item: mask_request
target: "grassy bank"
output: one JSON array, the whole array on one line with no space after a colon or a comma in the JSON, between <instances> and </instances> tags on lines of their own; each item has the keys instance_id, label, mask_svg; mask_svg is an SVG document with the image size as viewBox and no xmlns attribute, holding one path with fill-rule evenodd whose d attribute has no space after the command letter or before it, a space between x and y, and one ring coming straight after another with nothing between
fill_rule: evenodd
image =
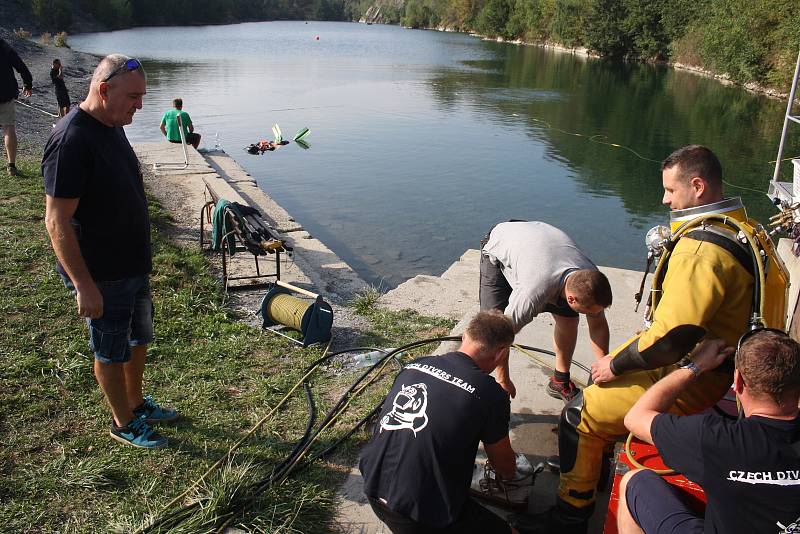
<instances>
[{"instance_id":1,"label":"grassy bank","mask_svg":"<svg viewBox=\"0 0 800 534\"><path fill-rule=\"evenodd\" d=\"M151 344L144 388L161 402L175 407L184 415L177 424L159 429L171 440L168 450L144 451L117 444L107 436L111 417L92 375L92 357L87 347L85 325L76 315L74 300L57 277L43 222L43 192L36 159L26 158L17 164L27 178L12 180L0 174L0 236L4 245L0 261L0 279L4 293L0 306L0 367L0 530L11 532L101 532L134 530L195 480L278 401L302 375L304 367L321 356L321 349L301 349L286 341L240 323L227 307L204 254L170 245L157 229L168 214L151 202L154 231L154 270L152 278L156 315L156 341ZM236 499L248 494L251 484L268 476L301 435L308 417L303 395L297 393L282 410L238 450L237 455L188 498L203 505L177 532L211 532ZM333 493L343 471L334 463L320 462L285 483L262 493L238 521L240 527L259 532L335 532ZM453 323L411 314L391 314L374 309L371 298L361 298L359 308L374 326L366 341L392 347L424 336L445 334ZM319 412L323 413L353 379L353 373L334 363L314 375L313 384ZM339 427L323 435L317 449L329 444L381 397L388 378L352 406ZM339 460L351 460L366 434L362 432L337 452Z\"/></svg>"}]
</instances>

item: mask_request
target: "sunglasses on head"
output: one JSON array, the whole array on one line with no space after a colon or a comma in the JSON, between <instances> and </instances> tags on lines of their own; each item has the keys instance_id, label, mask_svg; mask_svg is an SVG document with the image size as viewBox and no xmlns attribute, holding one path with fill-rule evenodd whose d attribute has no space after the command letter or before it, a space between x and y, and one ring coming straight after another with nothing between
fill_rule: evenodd
<instances>
[{"instance_id":1,"label":"sunglasses on head","mask_svg":"<svg viewBox=\"0 0 800 534\"><path fill-rule=\"evenodd\" d=\"M761 327L759 328L755 328L746 332L740 337L736 349L737 354L745 342L754 335L758 333L765 332L774 332L783 336L789 337L788 333L782 330L774 328Z\"/></svg>"},{"instance_id":2,"label":"sunglasses on head","mask_svg":"<svg viewBox=\"0 0 800 534\"><path fill-rule=\"evenodd\" d=\"M107 82L112 78L122 73L133 71L138 69L141 67L141 63L137 59L131 58L126 61L116 69L111 72L107 77L102 80L102 82Z\"/></svg>"}]
</instances>

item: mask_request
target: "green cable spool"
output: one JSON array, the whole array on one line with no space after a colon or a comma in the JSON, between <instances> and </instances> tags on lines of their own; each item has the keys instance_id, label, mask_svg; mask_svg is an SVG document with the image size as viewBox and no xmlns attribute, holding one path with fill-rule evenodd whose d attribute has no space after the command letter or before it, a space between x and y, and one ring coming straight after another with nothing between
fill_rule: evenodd
<instances>
[{"instance_id":1,"label":"green cable spool","mask_svg":"<svg viewBox=\"0 0 800 534\"><path fill-rule=\"evenodd\" d=\"M290 288L310 295L310 293L285 283L280 282L272 285L262 299L260 311L263 321L263 328L279 333L269 327L278 326L284 326L300 332L303 336L302 342L289 338L305 347L320 342L326 342L330 340L333 321L333 313L331 307L319 295L311 294L315 296L315 300L311 301L295 297L290 294Z\"/></svg>"}]
</instances>

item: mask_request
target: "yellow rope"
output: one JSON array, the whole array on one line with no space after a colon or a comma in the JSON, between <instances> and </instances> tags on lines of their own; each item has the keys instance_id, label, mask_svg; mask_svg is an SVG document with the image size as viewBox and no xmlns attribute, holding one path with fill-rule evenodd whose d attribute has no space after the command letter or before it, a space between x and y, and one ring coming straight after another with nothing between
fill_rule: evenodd
<instances>
[{"instance_id":1,"label":"yellow rope","mask_svg":"<svg viewBox=\"0 0 800 534\"><path fill-rule=\"evenodd\" d=\"M659 164L662 162L645 156L630 147L625 145L608 141L608 136L604 134L598 134L590 135L582 133L568 131L554 126L545 120L534 117L529 117L529 120L541 124L546 128L566 135L577 137L584 138L589 142L591 142L625 150L642 160ZM731 187L761 194L762 190L734 184L723 179L723 183ZM783 162L800 158L800 154L796 156L783 158L779 161ZM778 160L771 160L766 164L774 164Z\"/></svg>"},{"instance_id":2,"label":"yellow rope","mask_svg":"<svg viewBox=\"0 0 800 534\"><path fill-rule=\"evenodd\" d=\"M516 344L513 344L512 347L521 352L525 354L538 363L542 365L551 370L555 370L554 365L532 352L527 350ZM582 387L587 387L587 384L581 381L571 377L573 382Z\"/></svg>"},{"instance_id":3,"label":"yellow rope","mask_svg":"<svg viewBox=\"0 0 800 534\"><path fill-rule=\"evenodd\" d=\"M630 463L635 467L640 469L644 469L652 471L656 474L662 476L667 476L676 474L676 471L670 468L666 469L656 469L647 467L635 460L632 453L630 449L631 443L634 436L633 433L629 433L625 443L625 452Z\"/></svg>"}]
</instances>

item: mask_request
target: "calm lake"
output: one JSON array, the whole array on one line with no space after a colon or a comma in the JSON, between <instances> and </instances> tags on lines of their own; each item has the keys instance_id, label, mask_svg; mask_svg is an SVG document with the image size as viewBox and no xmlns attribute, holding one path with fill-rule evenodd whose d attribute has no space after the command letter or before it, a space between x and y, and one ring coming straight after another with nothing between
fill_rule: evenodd
<instances>
[{"instance_id":1,"label":"calm lake","mask_svg":"<svg viewBox=\"0 0 800 534\"><path fill-rule=\"evenodd\" d=\"M668 210L661 206L660 161L674 149L689 143L708 144L723 163L729 196L742 196L751 215L764 222L774 211L764 194L773 166L786 104L698 76L651 65L609 63L536 47L490 42L459 34L350 23L265 22L211 27L151 28L70 36L72 48L101 54L119 52L141 58L149 74L148 96L127 133L132 142L158 140L160 118L175 97L182 97L206 148L218 143L258 180L261 187L301 223L371 282L388 289L417 274L440 274L468 248L477 248L481 237L493 223L512 218L547 221L566 230L599 265L641 269L644 263L643 235L651 226L668 221ZM272 136L272 124L279 123L286 138L307 125L309 151L293 144L257 157L242 150L247 145ZM800 136L796 136L786 155L800 154Z\"/></svg>"}]
</instances>

